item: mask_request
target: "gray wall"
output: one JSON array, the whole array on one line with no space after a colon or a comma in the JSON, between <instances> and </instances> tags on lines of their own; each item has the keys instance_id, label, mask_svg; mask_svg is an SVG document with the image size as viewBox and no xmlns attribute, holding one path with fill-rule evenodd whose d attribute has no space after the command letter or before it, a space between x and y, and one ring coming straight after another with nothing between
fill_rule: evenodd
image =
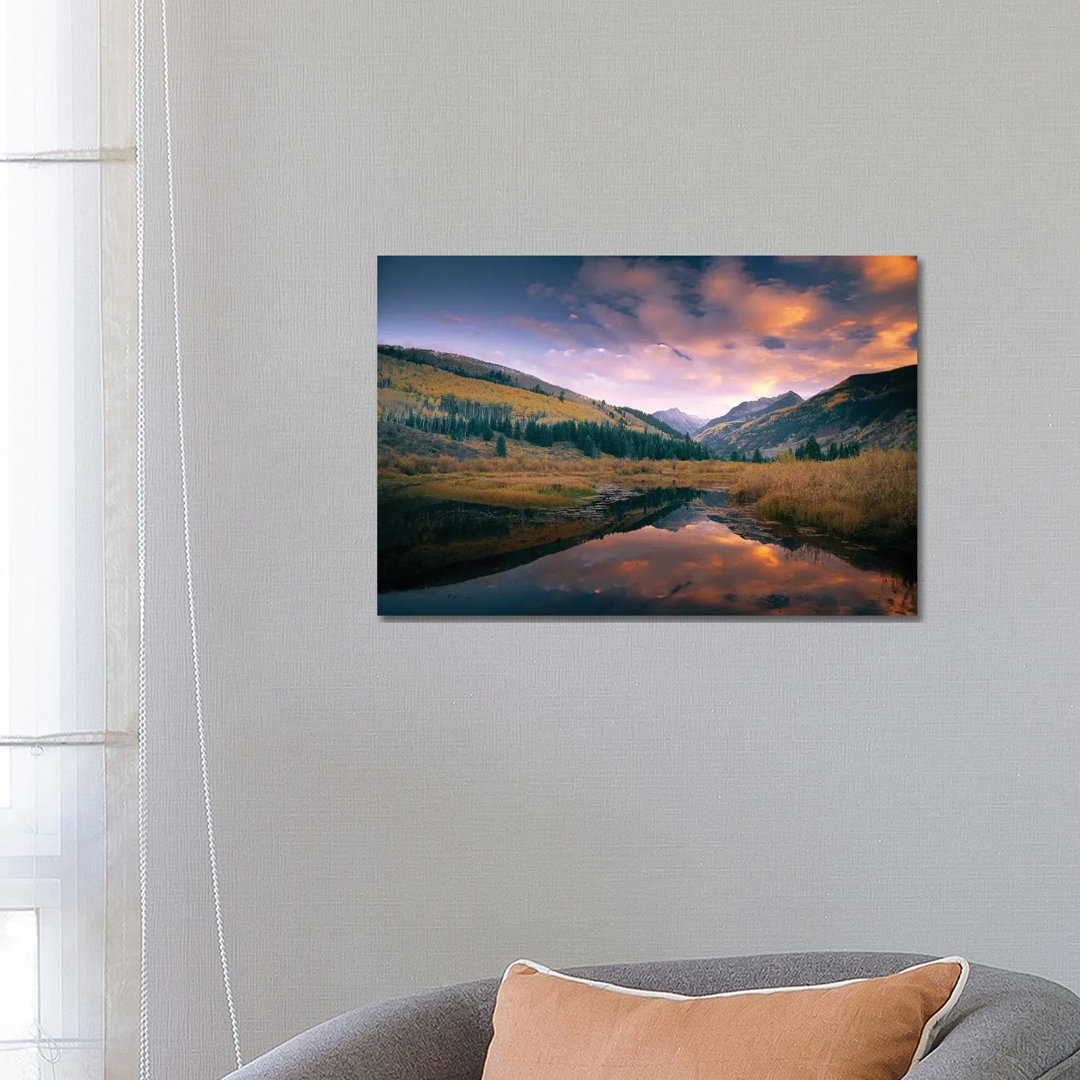
<instances>
[{"instance_id":1,"label":"gray wall","mask_svg":"<svg viewBox=\"0 0 1080 1080\"><path fill-rule=\"evenodd\" d=\"M1080 988L1080 810L1077 805L1077 408L1077 65L1080 7L1059 2L603 2L192 2L172 11L175 130L196 581L223 893L242 1036L250 1056L338 1010L422 986L494 974L521 954L554 964L811 948L878 948L950 953L1039 973ZM916 253L922 258L922 617L913 621L378 622L375 612L373 417L376 253ZM154 278L151 479L154 1029L158 1075L211 1077L231 1061L213 943L185 641L164 279ZM151 255L165 267L159 203L151 227Z\"/></svg>"}]
</instances>

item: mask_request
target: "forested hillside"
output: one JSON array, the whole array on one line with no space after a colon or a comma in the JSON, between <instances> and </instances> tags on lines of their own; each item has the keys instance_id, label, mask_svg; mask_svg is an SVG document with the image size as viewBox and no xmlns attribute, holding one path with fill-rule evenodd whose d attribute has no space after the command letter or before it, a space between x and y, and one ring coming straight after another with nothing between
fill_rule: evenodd
<instances>
[{"instance_id":1,"label":"forested hillside","mask_svg":"<svg viewBox=\"0 0 1080 1080\"><path fill-rule=\"evenodd\" d=\"M382 441L392 438L394 427L403 427L441 438L439 444L431 443L431 452L446 453L445 440L494 442L493 452L505 455L507 438L546 449L563 443L590 457L602 454L631 458L702 460L711 456L707 448L640 411L589 398L515 370L456 355L392 346L380 346L378 357L378 411ZM501 451L497 440L503 438Z\"/></svg>"},{"instance_id":2,"label":"forested hillside","mask_svg":"<svg viewBox=\"0 0 1080 1080\"><path fill-rule=\"evenodd\" d=\"M917 397L917 366L911 365L887 371L854 375L805 401L744 419L721 419L696 434L695 438L720 456L727 457L733 452L747 457L757 452L769 457L784 449L794 449L813 437L819 445L854 443L863 448L914 449L916 445Z\"/></svg>"}]
</instances>

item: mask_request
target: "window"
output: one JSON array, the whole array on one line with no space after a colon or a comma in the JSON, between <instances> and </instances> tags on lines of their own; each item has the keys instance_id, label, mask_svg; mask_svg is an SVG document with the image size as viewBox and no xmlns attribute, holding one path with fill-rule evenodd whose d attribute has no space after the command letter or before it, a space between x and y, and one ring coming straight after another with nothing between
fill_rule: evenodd
<instances>
[{"instance_id":1,"label":"window","mask_svg":"<svg viewBox=\"0 0 1080 1080\"><path fill-rule=\"evenodd\" d=\"M5 32L0 181L0 332L5 360L0 382L0 802L0 1080L89 1080L104 1074L104 839L104 589L100 263L101 179L98 148L98 0L9 0L0 19Z\"/></svg>"}]
</instances>

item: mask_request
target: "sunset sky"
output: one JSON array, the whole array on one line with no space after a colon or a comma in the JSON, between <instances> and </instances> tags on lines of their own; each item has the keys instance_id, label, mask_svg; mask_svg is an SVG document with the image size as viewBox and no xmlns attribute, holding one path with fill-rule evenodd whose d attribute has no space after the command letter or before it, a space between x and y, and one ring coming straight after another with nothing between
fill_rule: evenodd
<instances>
[{"instance_id":1,"label":"sunset sky","mask_svg":"<svg viewBox=\"0 0 1080 1080\"><path fill-rule=\"evenodd\" d=\"M704 417L719 415L740 401L794 390L805 398L857 372L884 370L916 363L916 261L914 256L752 257L432 257L380 256L378 271L378 341L454 352L513 367L598 399L653 412L673 407Z\"/></svg>"}]
</instances>

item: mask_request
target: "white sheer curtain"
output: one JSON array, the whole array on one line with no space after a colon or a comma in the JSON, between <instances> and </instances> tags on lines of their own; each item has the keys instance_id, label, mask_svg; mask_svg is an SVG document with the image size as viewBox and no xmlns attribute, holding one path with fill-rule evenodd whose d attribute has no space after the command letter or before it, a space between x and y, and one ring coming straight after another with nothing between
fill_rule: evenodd
<instances>
[{"instance_id":1,"label":"white sheer curtain","mask_svg":"<svg viewBox=\"0 0 1080 1080\"><path fill-rule=\"evenodd\" d=\"M102 275L121 281L125 273L103 269L103 218L116 214L107 204L123 190L102 169L124 167L123 161L103 164L99 84L102 16L100 0L6 0L0 20L4 61L0 110L0 274L0 332L4 361L0 385L0 637L4 638L0 671L0 1056L0 1080L98 1078L105 1072L106 958L106 753L112 753L106 719L106 566L103 344L116 351L119 324L102 326ZM123 974L125 961L117 953L110 979ZM112 576L127 574L121 557ZM126 727L122 713L112 726Z\"/></svg>"}]
</instances>

